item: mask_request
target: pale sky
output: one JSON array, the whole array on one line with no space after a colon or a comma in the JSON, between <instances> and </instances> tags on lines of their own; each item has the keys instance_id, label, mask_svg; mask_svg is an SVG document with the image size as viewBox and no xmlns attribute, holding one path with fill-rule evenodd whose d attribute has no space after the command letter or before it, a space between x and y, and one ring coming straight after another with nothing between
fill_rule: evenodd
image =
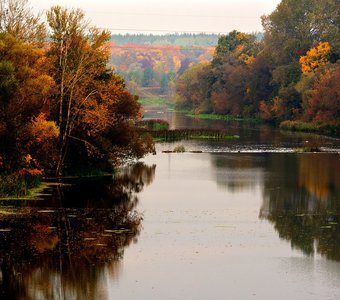
<instances>
[{"instance_id":1,"label":"pale sky","mask_svg":"<svg viewBox=\"0 0 340 300\"><path fill-rule=\"evenodd\" d=\"M168 1L154 0L41 0L29 0L29 4L35 11L44 12L54 5L65 6L71 8L81 8L85 13L87 18L97 27L109 29L113 33L147 33L160 34L168 32L189 32L226 33L235 29L239 31L249 32L262 31L260 16L268 14L274 10L281 0L172 0Z\"/></svg>"}]
</instances>

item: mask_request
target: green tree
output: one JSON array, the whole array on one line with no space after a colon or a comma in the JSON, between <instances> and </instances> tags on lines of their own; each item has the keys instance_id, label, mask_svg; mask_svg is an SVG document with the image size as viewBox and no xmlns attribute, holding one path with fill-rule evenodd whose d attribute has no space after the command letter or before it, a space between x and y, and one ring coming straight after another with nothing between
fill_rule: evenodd
<instances>
[{"instance_id":1,"label":"green tree","mask_svg":"<svg viewBox=\"0 0 340 300\"><path fill-rule=\"evenodd\" d=\"M162 74L160 84L160 93L163 94L167 92L168 88L169 79L169 75L167 74Z\"/></svg>"},{"instance_id":2,"label":"green tree","mask_svg":"<svg viewBox=\"0 0 340 300\"><path fill-rule=\"evenodd\" d=\"M337 0L328 0L324 1L310 0L282 0L273 13L262 17L262 22L265 32L264 41L266 55L271 59L273 66L288 64L293 60L298 60L300 55L304 53L313 46L320 41L328 41L333 49L339 44L339 12Z\"/></svg>"},{"instance_id":3,"label":"green tree","mask_svg":"<svg viewBox=\"0 0 340 300\"><path fill-rule=\"evenodd\" d=\"M227 60L228 56L232 55L237 58L240 58L241 62L245 60L251 56L253 57L257 54L258 50L258 44L254 35L248 34L234 30L227 35L223 35L218 39L218 43L214 53L213 64L216 65L221 64Z\"/></svg>"},{"instance_id":4,"label":"green tree","mask_svg":"<svg viewBox=\"0 0 340 300\"><path fill-rule=\"evenodd\" d=\"M142 81L142 85L143 87L147 87L151 85L152 81L153 80L155 75L153 69L150 67L146 67L148 68L144 69Z\"/></svg>"},{"instance_id":5,"label":"green tree","mask_svg":"<svg viewBox=\"0 0 340 300\"><path fill-rule=\"evenodd\" d=\"M331 57L336 60L337 55L336 51L330 52L332 45L337 45L338 41L335 37L338 33L338 22L339 18L337 1L333 0L322 1L310 0L282 0L274 12L261 18L265 30L263 55L268 62L272 75L272 81L271 81L273 92L271 96L271 101L266 101L269 108L278 120L297 118L301 117L303 108L302 100L305 96L306 92L302 87L306 80L301 77L302 72L306 74L325 64L325 57L318 56L313 54L319 48L313 48L323 41L320 45L327 45L327 60ZM266 108L263 104L261 108Z\"/></svg>"},{"instance_id":6,"label":"green tree","mask_svg":"<svg viewBox=\"0 0 340 300\"><path fill-rule=\"evenodd\" d=\"M199 64L185 71L178 79L176 83L176 93L175 102L178 107L188 109L194 109L198 113L211 112L211 106L209 102L211 90L211 83L212 75L210 65L206 64Z\"/></svg>"},{"instance_id":7,"label":"green tree","mask_svg":"<svg viewBox=\"0 0 340 300\"><path fill-rule=\"evenodd\" d=\"M140 63L136 62L131 64L130 65L127 71L127 76L128 80L140 85L142 84L143 77L144 73Z\"/></svg>"}]
</instances>

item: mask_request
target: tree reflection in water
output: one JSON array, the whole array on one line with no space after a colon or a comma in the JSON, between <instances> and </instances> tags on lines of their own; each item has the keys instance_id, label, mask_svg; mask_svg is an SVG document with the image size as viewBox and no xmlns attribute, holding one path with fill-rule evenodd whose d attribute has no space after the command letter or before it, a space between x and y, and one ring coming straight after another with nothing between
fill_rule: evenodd
<instances>
[{"instance_id":1,"label":"tree reflection in water","mask_svg":"<svg viewBox=\"0 0 340 300\"><path fill-rule=\"evenodd\" d=\"M21 204L20 207L11 205L1 206L0 229L0 261L1 265L0 282L0 299L107 299L106 289L107 278L114 279L119 276L120 268L120 261L127 246L136 241L141 229L142 215L135 210L138 200L136 193L142 191L143 187L151 183L155 173L155 166L148 167L142 163L137 163L123 170L115 176L78 182L71 185L55 185L52 196L43 201Z\"/></svg>"},{"instance_id":2,"label":"tree reflection in water","mask_svg":"<svg viewBox=\"0 0 340 300\"><path fill-rule=\"evenodd\" d=\"M288 155L277 155L271 162L269 166L270 176L266 176L264 183L264 198L262 207L260 213L260 217L265 218L272 222L280 237L291 242L292 248L300 249L305 255L313 255L318 253L332 260L340 261L340 224L340 180L338 171L340 168L340 162L337 154L292 154Z\"/></svg>"},{"instance_id":3,"label":"tree reflection in water","mask_svg":"<svg viewBox=\"0 0 340 300\"><path fill-rule=\"evenodd\" d=\"M211 156L216 175L217 184L232 193L249 191L251 193L258 185L263 191L263 202L260 211L260 218L268 219L274 226L281 238L290 241L293 248L300 249L305 255L313 255L318 253L332 260L340 261L340 166L339 154L334 153L330 154L324 153L313 154L309 153L289 153L231 154L219 154Z\"/></svg>"}]
</instances>

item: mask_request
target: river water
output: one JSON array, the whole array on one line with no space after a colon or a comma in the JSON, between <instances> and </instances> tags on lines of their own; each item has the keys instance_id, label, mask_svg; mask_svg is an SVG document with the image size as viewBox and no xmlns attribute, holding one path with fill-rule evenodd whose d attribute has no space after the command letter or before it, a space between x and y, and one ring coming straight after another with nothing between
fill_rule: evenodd
<instances>
[{"instance_id":1,"label":"river water","mask_svg":"<svg viewBox=\"0 0 340 300\"><path fill-rule=\"evenodd\" d=\"M49 183L47 191L34 201L2 201L0 208L0 299L227 299L340 299L340 141L336 139L298 133L285 133L265 125L193 119L179 113L151 110L144 113L146 118L163 118L168 120L173 128L210 128L224 130L241 138L230 140L193 140L157 144L157 155L149 155L141 161L123 169L114 176L79 180L69 179L59 183ZM295 149L315 144L325 152L319 153L297 153ZM181 144L189 152L181 153L163 153Z\"/></svg>"}]
</instances>

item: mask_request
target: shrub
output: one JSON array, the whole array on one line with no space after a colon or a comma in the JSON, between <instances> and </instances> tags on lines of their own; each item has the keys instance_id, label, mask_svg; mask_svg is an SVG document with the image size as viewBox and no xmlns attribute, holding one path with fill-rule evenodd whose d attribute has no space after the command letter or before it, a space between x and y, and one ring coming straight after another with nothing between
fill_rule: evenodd
<instances>
[{"instance_id":1,"label":"shrub","mask_svg":"<svg viewBox=\"0 0 340 300\"><path fill-rule=\"evenodd\" d=\"M182 145L178 145L174 148L173 152L182 153L186 151L184 146Z\"/></svg>"},{"instance_id":2,"label":"shrub","mask_svg":"<svg viewBox=\"0 0 340 300\"><path fill-rule=\"evenodd\" d=\"M160 119L151 119L147 120L143 120L138 124L140 128L144 128L152 130L162 130L167 129L169 128L169 124L166 120Z\"/></svg>"},{"instance_id":3,"label":"shrub","mask_svg":"<svg viewBox=\"0 0 340 300\"><path fill-rule=\"evenodd\" d=\"M7 175L0 175L0 197L16 196L14 197L27 196L30 189L39 185L41 180L42 171L37 169L26 169L24 168L14 173Z\"/></svg>"}]
</instances>

